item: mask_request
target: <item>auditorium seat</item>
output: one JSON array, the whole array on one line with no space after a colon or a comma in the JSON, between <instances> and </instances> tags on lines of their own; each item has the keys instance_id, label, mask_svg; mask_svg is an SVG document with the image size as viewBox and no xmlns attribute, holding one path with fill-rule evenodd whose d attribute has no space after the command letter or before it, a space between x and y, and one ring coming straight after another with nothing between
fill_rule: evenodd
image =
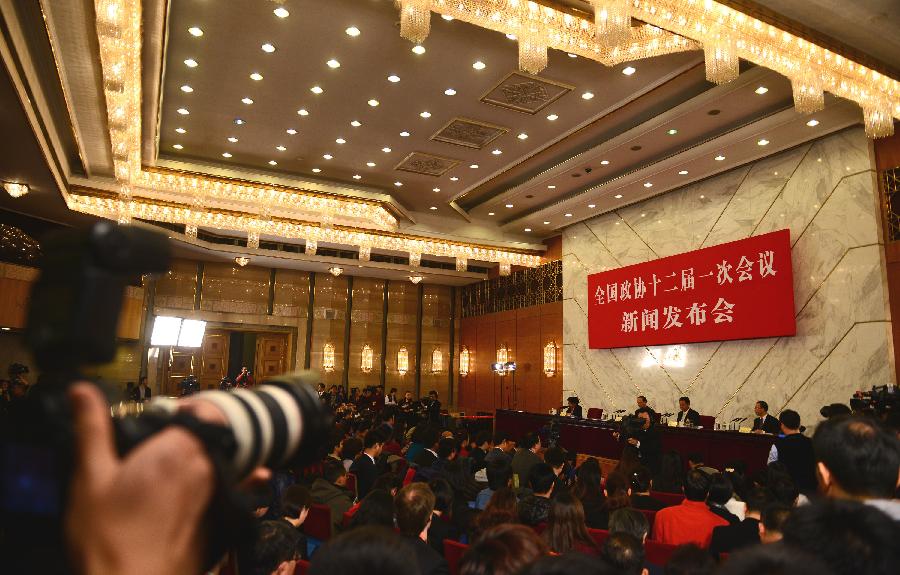
<instances>
[{"instance_id":1,"label":"auditorium seat","mask_svg":"<svg viewBox=\"0 0 900 575\"><path fill-rule=\"evenodd\" d=\"M603 410L602 408L589 408L587 412L587 419L594 419L598 420L602 418Z\"/></svg>"},{"instance_id":2,"label":"auditorium seat","mask_svg":"<svg viewBox=\"0 0 900 575\"><path fill-rule=\"evenodd\" d=\"M684 499L684 495L682 494L669 493L656 491L651 491L650 496L658 500L668 506L680 505Z\"/></svg>"},{"instance_id":3,"label":"auditorium seat","mask_svg":"<svg viewBox=\"0 0 900 575\"><path fill-rule=\"evenodd\" d=\"M406 471L405 476L403 482L403 487L411 483L417 471L415 467L409 467Z\"/></svg>"},{"instance_id":4,"label":"auditorium seat","mask_svg":"<svg viewBox=\"0 0 900 575\"><path fill-rule=\"evenodd\" d=\"M699 419L700 421L699 425L704 429L715 429L715 416L700 415Z\"/></svg>"},{"instance_id":5,"label":"auditorium seat","mask_svg":"<svg viewBox=\"0 0 900 575\"><path fill-rule=\"evenodd\" d=\"M310 562L303 560L297 560L295 567L294 575L306 575L310 567Z\"/></svg>"},{"instance_id":6,"label":"auditorium seat","mask_svg":"<svg viewBox=\"0 0 900 575\"><path fill-rule=\"evenodd\" d=\"M310 537L323 541L327 541L331 536L331 512L328 506L320 504L312 504L309 510L308 516L303 524L303 532Z\"/></svg>"},{"instance_id":7,"label":"auditorium seat","mask_svg":"<svg viewBox=\"0 0 900 575\"><path fill-rule=\"evenodd\" d=\"M453 540L445 539L443 543L444 547L444 556L448 564L448 568L450 575L458 575L459 571L459 564L461 559L468 547L469 546Z\"/></svg>"},{"instance_id":8,"label":"auditorium seat","mask_svg":"<svg viewBox=\"0 0 900 575\"><path fill-rule=\"evenodd\" d=\"M599 547L602 548L606 540L610 536L610 532L608 530L594 529L589 528L588 532Z\"/></svg>"},{"instance_id":9,"label":"auditorium seat","mask_svg":"<svg viewBox=\"0 0 900 575\"><path fill-rule=\"evenodd\" d=\"M343 514L342 525L345 529L348 526L354 514L349 511L348 511Z\"/></svg>"},{"instance_id":10,"label":"auditorium seat","mask_svg":"<svg viewBox=\"0 0 900 575\"><path fill-rule=\"evenodd\" d=\"M675 545L654 541L648 539L645 543L645 557L647 562L655 565L662 566L666 565L674 552L679 547Z\"/></svg>"},{"instance_id":11,"label":"auditorium seat","mask_svg":"<svg viewBox=\"0 0 900 575\"><path fill-rule=\"evenodd\" d=\"M648 534L653 534L653 528L656 512L652 510L637 510L644 515L647 520L648 524Z\"/></svg>"},{"instance_id":12,"label":"auditorium seat","mask_svg":"<svg viewBox=\"0 0 900 575\"><path fill-rule=\"evenodd\" d=\"M347 477L346 483L345 485L346 489L350 490L354 495L354 500L358 494L356 484L357 486L355 474L351 473L347 473L346 477Z\"/></svg>"}]
</instances>

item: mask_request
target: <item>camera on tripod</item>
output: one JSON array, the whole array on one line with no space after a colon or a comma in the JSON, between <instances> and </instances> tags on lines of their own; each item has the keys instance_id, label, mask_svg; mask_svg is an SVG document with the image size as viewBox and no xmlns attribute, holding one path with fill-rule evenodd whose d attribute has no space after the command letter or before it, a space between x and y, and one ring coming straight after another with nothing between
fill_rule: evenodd
<instances>
[{"instance_id":1,"label":"camera on tripod","mask_svg":"<svg viewBox=\"0 0 900 575\"><path fill-rule=\"evenodd\" d=\"M870 391L859 391L854 394L850 401L850 406L853 411L857 411L867 409L872 409L879 414L897 409L900 394L898 394L898 386L882 385L884 386L873 386Z\"/></svg>"}]
</instances>

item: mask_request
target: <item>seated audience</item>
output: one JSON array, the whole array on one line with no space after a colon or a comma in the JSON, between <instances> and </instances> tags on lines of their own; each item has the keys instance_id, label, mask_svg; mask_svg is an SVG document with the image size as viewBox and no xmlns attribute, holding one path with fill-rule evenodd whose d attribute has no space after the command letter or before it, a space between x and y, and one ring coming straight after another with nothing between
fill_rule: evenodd
<instances>
[{"instance_id":1,"label":"seated audience","mask_svg":"<svg viewBox=\"0 0 900 575\"><path fill-rule=\"evenodd\" d=\"M717 575L833 575L832 571L818 558L783 545L767 545L754 547L729 557L727 561L721 566Z\"/></svg>"},{"instance_id":2,"label":"seated audience","mask_svg":"<svg viewBox=\"0 0 900 575\"><path fill-rule=\"evenodd\" d=\"M716 563L708 552L693 544L687 544L681 546L674 551L664 569L665 575L712 575L716 568Z\"/></svg>"},{"instance_id":3,"label":"seated audience","mask_svg":"<svg viewBox=\"0 0 900 575\"><path fill-rule=\"evenodd\" d=\"M518 522L518 500L514 490L510 487L504 487L494 492L484 511L478 514L475 518L473 523L472 532L473 536L470 540L474 539L483 532L497 525L508 523L514 523Z\"/></svg>"},{"instance_id":4,"label":"seated audience","mask_svg":"<svg viewBox=\"0 0 900 575\"><path fill-rule=\"evenodd\" d=\"M568 485L568 480L566 460L566 450L556 446L546 450L544 454L544 462L548 464L553 470L556 477L555 482L554 497L558 496L562 491L567 489Z\"/></svg>"},{"instance_id":5,"label":"seated audience","mask_svg":"<svg viewBox=\"0 0 900 575\"><path fill-rule=\"evenodd\" d=\"M333 460L326 460L323 465L323 477L317 477L313 482L310 489L310 494L314 502L328 506L331 512L332 532L336 533L342 524L344 515L353 505L353 494L346 488L347 478L347 473L341 462Z\"/></svg>"},{"instance_id":6,"label":"seated audience","mask_svg":"<svg viewBox=\"0 0 900 575\"><path fill-rule=\"evenodd\" d=\"M556 477L551 467L541 462L533 466L530 471L529 483L532 493L522 498L518 505L518 514L521 522L529 526L535 526L547 520L551 503L550 498L553 492Z\"/></svg>"},{"instance_id":7,"label":"seated audience","mask_svg":"<svg viewBox=\"0 0 900 575\"><path fill-rule=\"evenodd\" d=\"M629 534L620 532L609 536L603 544L602 557L623 575L647 575L648 571L644 566L645 556L643 542Z\"/></svg>"},{"instance_id":8,"label":"seated audience","mask_svg":"<svg viewBox=\"0 0 900 575\"><path fill-rule=\"evenodd\" d=\"M760 520L762 511L767 505L767 492L761 488L755 488L746 494L746 507L744 520L738 523L714 528L712 534L710 545L710 552L717 557L722 553L730 553L739 549L760 543Z\"/></svg>"},{"instance_id":9,"label":"seated audience","mask_svg":"<svg viewBox=\"0 0 900 575\"><path fill-rule=\"evenodd\" d=\"M547 544L530 528L522 525L504 524L487 529L467 550L459 563L459 575L516 575L530 564L548 553Z\"/></svg>"},{"instance_id":10,"label":"seated audience","mask_svg":"<svg viewBox=\"0 0 900 575\"><path fill-rule=\"evenodd\" d=\"M240 570L241 574L258 575L293 575L298 557L297 551L301 537L299 532L286 523L275 521L262 521L259 526L256 533L256 537L248 553L239 558Z\"/></svg>"},{"instance_id":11,"label":"seated audience","mask_svg":"<svg viewBox=\"0 0 900 575\"><path fill-rule=\"evenodd\" d=\"M498 432L494 435L493 444L493 448L485 455L485 462L488 463L497 459L504 459L511 465L514 451L517 443L505 432Z\"/></svg>"},{"instance_id":12,"label":"seated audience","mask_svg":"<svg viewBox=\"0 0 900 575\"><path fill-rule=\"evenodd\" d=\"M613 511L610 515L608 525L608 529L611 534L620 533L626 533L633 536L643 543L649 534L649 524L646 516L638 510L629 508L623 508Z\"/></svg>"},{"instance_id":13,"label":"seated audience","mask_svg":"<svg viewBox=\"0 0 900 575\"><path fill-rule=\"evenodd\" d=\"M357 437L349 437L343 441L340 456L345 467L345 469L349 471L352 464L363 449L363 440Z\"/></svg>"},{"instance_id":14,"label":"seated audience","mask_svg":"<svg viewBox=\"0 0 900 575\"><path fill-rule=\"evenodd\" d=\"M764 544L777 543L783 539L783 526L792 513L793 508L779 503L774 503L765 506L760 515L759 530L760 542Z\"/></svg>"},{"instance_id":15,"label":"seated audience","mask_svg":"<svg viewBox=\"0 0 900 575\"><path fill-rule=\"evenodd\" d=\"M719 472L717 469L710 467L705 464L703 455L699 452L692 452L687 455L689 469L697 469L711 476Z\"/></svg>"},{"instance_id":16,"label":"seated audience","mask_svg":"<svg viewBox=\"0 0 900 575\"><path fill-rule=\"evenodd\" d=\"M417 564L422 575L436 575L449 573L446 560L428 544L428 533L432 520L435 501L435 497L429 486L423 483L417 482L403 487L398 493L394 501L396 521L400 534L408 541L413 548Z\"/></svg>"},{"instance_id":17,"label":"seated audience","mask_svg":"<svg viewBox=\"0 0 900 575\"><path fill-rule=\"evenodd\" d=\"M532 433L524 436L519 445L514 456L513 456L511 465L514 477L517 477L519 490L527 485L532 467L542 462L539 454L541 450L541 445L540 440L537 434Z\"/></svg>"},{"instance_id":18,"label":"seated audience","mask_svg":"<svg viewBox=\"0 0 900 575\"><path fill-rule=\"evenodd\" d=\"M512 475L511 466L503 460L495 460L488 464L486 471L488 486L479 492L475 500L475 509L484 510L493 494L500 489L509 485Z\"/></svg>"},{"instance_id":19,"label":"seated audience","mask_svg":"<svg viewBox=\"0 0 900 575\"><path fill-rule=\"evenodd\" d=\"M607 479L605 489L605 497L603 511L596 519L596 524L598 529L607 529L609 516L613 512L618 509L627 508L631 506L631 491L627 477L617 472L612 472Z\"/></svg>"},{"instance_id":20,"label":"seated audience","mask_svg":"<svg viewBox=\"0 0 900 575\"><path fill-rule=\"evenodd\" d=\"M576 551L591 555L599 555L599 549L593 538L589 535L585 521L584 511L580 502L576 497L567 492L563 492L555 497L550 508L546 528L541 535L551 551L561 554Z\"/></svg>"},{"instance_id":21,"label":"seated audience","mask_svg":"<svg viewBox=\"0 0 900 575\"><path fill-rule=\"evenodd\" d=\"M453 508L454 495L452 489L447 481L441 478L434 478L428 484L434 495L435 499L433 514L428 532L428 544L443 556L444 552L444 540L448 539L456 541L460 540L460 532L451 521L451 512Z\"/></svg>"},{"instance_id":22,"label":"seated audience","mask_svg":"<svg viewBox=\"0 0 900 575\"><path fill-rule=\"evenodd\" d=\"M418 565L409 559L414 551L403 538L387 528L370 526L354 530L332 539L317 551L308 572L309 575L420 575Z\"/></svg>"},{"instance_id":23,"label":"seated audience","mask_svg":"<svg viewBox=\"0 0 900 575\"><path fill-rule=\"evenodd\" d=\"M527 567L520 575L619 575L619 570L600 558L577 553L571 553L566 555L553 555L542 557Z\"/></svg>"},{"instance_id":24,"label":"seated audience","mask_svg":"<svg viewBox=\"0 0 900 575\"><path fill-rule=\"evenodd\" d=\"M606 520L605 497L601 484L602 474L599 462L596 458L587 458L578 468L576 472L576 480L572 492L582 502L588 527L599 529Z\"/></svg>"},{"instance_id":25,"label":"seated audience","mask_svg":"<svg viewBox=\"0 0 900 575\"><path fill-rule=\"evenodd\" d=\"M493 441L489 431L481 431L475 437L475 447L471 449L468 456L471 461L470 469L473 474L476 474L487 466L485 459L487 455L494 447Z\"/></svg>"},{"instance_id":26,"label":"seated audience","mask_svg":"<svg viewBox=\"0 0 900 575\"><path fill-rule=\"evenodd\" d=\"M726 520L731 526L739 523L740 519L726 508L726 504L733 498L733 489L730 483L722 474L718 472L710 476L710 481L709 492L707 498L707 504L711 512Z\"/></svg>"},{"instance_id":27,"label":"seated audience","mask_svg":"<svg viewBox=\"0 0 900 575\"><path fill-rule=\"evenodd\" d=\"M636 469L642 466L639 449L631 445L626 445L623 449L619 461L611 473L619 473L625 477L630 478Z\"/></svg>"},{"instance_id":28,"label":"seated audience","mask_svg":"<svg viewBox=\"0 0 900 575\"><path fill-rule=\"evenodd\" d=\"M359 506L353 515L347 527L348 530L364 526L378 526L390 528L394 528L394 508L393 497L387 490L379 489L373 489L369 493L361 502Z\"/></svg>"},{"instance_id":29,"label":"seated audience","mask_svg":"<svg viewBox=\"0 0 900 575\"><path fill-rule=\"evenodd\" d=\"M357 457L350 468L350 472L356 476L356 486L358 498L362 499L368 494L379 474L379 469L376 462L382 450L384 438L380 430L372 429L367 432L365 436L363 453Z\"/></svg>"},{"instance_id":30,"label":"seated audience","mask_svg":"<svg viewBox=\"0 0 900 575\"><path fill-rule=\"evenodd\" d=\"M306 536L301 533L300 529L307 517L312 502L309 491L305 487L298 485L292 485L283 492L281 502L281 517L278 521L285 523L297 531L300 536L297 541L297 556L301 559L308 559Z\"/></svg>"},{"instance_id":31,"label":"seated audience","mask_svg":"<svg viewBox=\"0 0 900 575\"><path fill-rule=\"evenodd\" d=\"M680 454L677 451L671 450L663 454L661 464L661 470L658 478L654 478L654 490L667 493L681 493L683 484L684 474L683 462Z\"/></svg>"},{"instance_id":32,"label":"seated audience","mask_svg":"<svg viewBox=\"0 0 900 575\"><path fill-rule=\"evenodd\" d=\"M633 473L631 477L631 506L636 509L657 511L667 506L666 504L651 496L650 492L652 488L652 479L650 470L646 467L639 467Z\"/></svg>"},{"instance_id":33,"label":"seated audience","mask_svg":"<svg viewBox=\"0 0 900 575\"><path fill-rule=\"evenodd\" d=\"M451 437L444 437L439 440L436 452L438 457L428 467L419 466L414 477L414 481L429 481L434 478L440 477L447 480L447 469L451 462L455 460L458 453L457 443L455 439ZM425 456L420 456L420 460L423 460ZM429 453L429 449L422 452Z\"/></svg>"},{"instance_id":34,"label":"seated audience","mask_svg":"<svg viewBox=\"0 0 900 575\"><path fill-rule=\"evenodd\" d=\"M801 433L801 422L799 414L792 410L785 410L778 416L783 436L778 438L773 445L769 454L768 463L778 462L783 464L794 483L801 493L808 496L816 492L817 486L815 460L813 452L812 441Z\"/></svg>"},{"instance_id":35,"label":"seated audience","mask_svg":"<svg viewBox=\"0 0 900 575\"><path fill-rule=\"evenodd\" d=\"M715 527L722 525L728 525L728 522L710 511L705 503L709 489L709 479L706 474L695 469L688 472L684 482L684 488L685 500L679 505L665 508L656 513L654 524L654 538L660 542L679 545L692 543L704 548L708 547L712 532Z\"/></svg>"},{"instance_id":36,"label":"seated audience","mask_svg":"<svg viewBox=\"0 0 900 575\"><path fill-rule=\"evenodd\" d=\"M411 461L414 464L420 469L428 469L440 458L437 451L439 442L441 438L441 433L439 428L433 425L427 424L420 424L420 428L417 428L418 433L416 438L421 445L421 448ZM409 459L409 452L406 457Z\"/></svg>"}]
</instances>

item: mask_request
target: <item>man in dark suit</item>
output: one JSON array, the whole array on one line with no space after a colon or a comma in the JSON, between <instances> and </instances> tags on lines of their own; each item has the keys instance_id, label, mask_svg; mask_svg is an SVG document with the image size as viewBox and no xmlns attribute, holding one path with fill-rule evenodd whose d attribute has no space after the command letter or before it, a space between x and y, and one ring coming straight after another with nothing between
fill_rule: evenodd
<instances>
[{"instance_id":1,"label":"man in dark suit","mask_svg":"<svg viewBox=\"0 0 900 575\"><path fill-rule=\"evenodd\" d=\"M412 462L420 469L430 468L439 458L437 451L438 444L441 437L440 430L432 426L428 426L422 430L421 438L423 449L414 457Z\"/></svg>"},{"instance_id":2,"label":"man in dark suit","mask_svg":"<svg viewBox=\"0 0 900 575\"><path fill-rule=\"evenodd\" d=\"M493 447L493 443L491 435L489 431L480 431L475 438L476 447L469 452L469 458L471 462L470 467L471 472L474 474L481 470L486 468L485 458Z\"/></svg>"},{"instance_id":3,"label":"man in dark suit","mask_svg":"<svg viewBox=\"0 0 900 575\"><path fill-rule=\"evenodd\" d=\"M760 543L760 519L762 511L768 502L767 493L764 488L758 487L749 491L745 496L746 509L744 520L738 523L725 526L720 526L713 529L710 547L710 552L717 558L722 553L731 553L740 549Z\"/></svg>"},{"instance_id":4,"label":"man in dark suit","mask_svg":"<svg viewBox=\"0 0 900 575\"><path fill-rule=\"evenodd\" d=\"M643 426L636 436L628 439L628 443L637 447L641 462L655 475L659 473L662 453L661 441L657 427L653 423L651 408L641 408L637 410L637 417L642 420Z\"/></svg>"},{"instance_id":5,"label":"man in dark suit","mask_svg":"<svg viewBox=\"0 0 900 575\"><path fill-rule=\"evenodd\" d=\"M768 463L777 461L785 465L790 476L798 490L805 495L816 494L818 483L816 473L816 463L811 439L802 434L800 414L793 410L784 410L780 415L779 419L782 436L777 439L771 448Z\"/></svg>"},{"instance_id":6,"label":"man in dark suit","mask_svg":"<svg viewBox=\"0 0 900 575\"><path fill-rule=\"evenodd\" d=\"M519 486L521 488L525 487L529 480L529 475L533 466L543 461L538 454L541 449L541 445L540 440L537 434L531 433L525 436L520 443L511 463L513 474L518 476Z\"/></svg>"},{"instance_id":7,"label":"man in dark suit","mask_svg":"<svg viewBox=\"0 0 900 575\"><path fill-rule=\"evenodd\" d=\"M567 397L567 406L563 411L562 415L573 418L577 419L581 419L583 416L583 411L580 402L579 398L575 396Z\"/></svg>"},{"instance_id":8,"label":"man in dark suit","mask_svg":"<svg viewBox=\"0 0 900 575\"><path fill-rule=\"evenodd\" d=\"M757 416L754 420L752 431L758 434L765 433L775 435L779 434L780 430L780 425L777 419L772 416L768 415L768 406L767 402L761 400L756 402L754 409Z\"/></svg>"},{"instance_id":9,"label":"man in dark suit","mask_svg":"<svg viewBox=\"0 0 900 575\"><path fill-rule=\"evenodd\" d=\"M449 573L447 561L427 543L429 530L432 522L436 498L426 483L415 482L403 487L397 494L394 501L396 521L400 533L413 548L416 562L422 575L445 575Z\"/></svg>"},{"instance_id":10,"label":"man in dark suit","mask_svg":"<svg viewBox=\"0 0 900 575\"><path fill-rule=\"evenodd\" d=\"M385 439L379 429L373 429L366 433L364 440L364 450L356 459L351 466L349 471L356 476L357 499L361 500L366 496L371 489L379 473L376 461L381 453Z\"/></svg>"},{"instance_id":11,"label":"man in dark suit","mask_svg":"<svg viewBox=\"0 0 900 575\"><path fill-rule=\"evenodd\" d=\"M698 427L700 424L700 414L695 410L690 407L691 402L689 397L684 396L679 399L679 411L677 415L677 423L679 427L685 426L688 427Z\"/></svg>"},{"instance_id":12,"label":"man in dark suit","mask_svg":"<svg viewBox=\"0 0 900 575\"><path fill-rule=\"evenodd\" d=\"M633 509L643 510L658 511L668 505L650 495L650 491L652 486L652 477L650 469L642 466L635 470L631 478L631 488L632 490L631 501Z\"/></svg>"}]
</instances>

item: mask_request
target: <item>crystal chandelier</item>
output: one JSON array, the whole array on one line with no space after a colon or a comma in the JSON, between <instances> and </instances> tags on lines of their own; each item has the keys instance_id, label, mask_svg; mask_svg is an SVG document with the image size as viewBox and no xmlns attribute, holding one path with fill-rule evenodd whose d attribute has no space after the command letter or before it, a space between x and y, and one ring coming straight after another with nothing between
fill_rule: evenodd
<instances>
[{"instance_id":1,"label":"crystal chandelier","mask_svg":"<svg viewBox=\"0 0 900 575\"><path fill-rule=\"evenodd\" d=\"M408 372L409 368L409 354L407 349L405 346L401 346L397 353L397 370L400 376L404 376Z\"/></svg>"},{"instance_id":2,"label":"crystal chandelier","mask_svg":"<svg viewBox=\"0 0 900 575\"><path fill-rule=\"evenodd\" d=\"M547 377L553 377L556 372L556 367L557 363L556 356L557 351L555 342L552 340L545 345L543 353L543 371Z\"/></svg>"},{"instance_id":3,"label":"crystal chandelier","mask_svg":"<svg viewBox=\"0 0 900 575\"><path fill-rule=\"evenodd\" d=\"M304 253L309 256L315 256L317 249L317 241L313 239L306 239Z\"/></svg>"},{"instance_id":4,"label":"crystal chandelier","mask_svg":"<svg viewBox=\"0 0 900 575\"><path fill-rule=\"evenodd\" d=\"M10 182L6 182L2 184L4 188L11 197L16 198L23 196L28 193L29 187L25 184L16 183Z\"/></svg>"},{"instance_id":5,"label":"crystal chandelier","mask_svg":"<svg viewBox=\"0 0 900 575\"><path fill-rule=\"evenodd\" d=\"M435 348L432 353L431 358L431 374L440 374L442 371L443 356L442 352L439 348Z\"/></svg>"},{"instance_id":6,"label":"crystal chandelier","mask_svg":"<svg viewBox=\"0 0 900 575\"><path fill-rule=\"evenodd\" d=\"M431 0L396 0L400 7L400 36L418 45L427 38L430 32Z\"/></svg>"},{"instance_id":7,"label":"crystal chandelier","mask_svg":"<svg viewBox=\"0 0 900 575\"><path fill-rule=\"evenodd\" d=\"M458 257L456 259L456 272L463 272L467 271L468 260L466 258Z\"/></svg>"},{"instance_id":8,"label":"crystal chandelier","mask_svg":"<svg viewBox=\"0 0 900 575\"><path fill-rule=\"evenodd\" d=\"M739 60L736 45L732 38L719 32L715 37L704 43L704 51L706 74L707 80L716 84L721 84L729 82L737 78L739 74Z\"/></svg>"},{"instance_id":9,"label":"crystal chandelier","mask_svg":"<svg viewBox=\"0 0 900 575\"><path fill-rule=\"evenodd\" d=\"M604 45L611 47L621 44L630 39L631 32L630 17L627 0L589 0L594 8L595 22L597 39Z\"/></svg>"},{"instance_id":10,"label":"crystal chandelier","mask_svg":"<svg viewBox=\"0 0 900 575\"><path fill-rule=\"evenodd\" d=\"M373 368L373 358L374 356L372 348L366 343L361 350L361 363L360 368L363 373L370 373Z\"/></svg>"},{"instance_id":11,"label":"crystal chandelier","mask_svg":"<svg viewBox=\"0 0 900 575\"><path fill-rule=\"evenodd\" d=\"M797 112L803 114L810 114L821 110L825 108L824 93L820 84L816 79L814 74L804 73L797 76L791 80L794 105Z\"/></svg>"},{"instance_id":12,"label":"crystal chandelier","mask_svg":"<svg viewBox=\"0 0 900 575\"><path fill-rule=\"evenodd\" d=\"M237 265L241 267L243 267L249 264L250 260L249 258L240 256L242 257L236 257L234 260Z\"/></svg>"},{"instance_id":13,"label":"crystal chandelier","mask_svg":"<svg viewBox=\"0 0 900 575\"><path fill-rule=\"evenodd\" d=\"M323 347L323 364L322 362L323 369L326 373L330 373L335 371L335 348L333 344L329 343L325 343Z\"/></svg>"},{"instance_id":14,"label":"crystal chandelier","mask_svg":"<svg viewBox=\"0 0 900 575\"><path fill-rule=\"evenodd\" d=\"M504 344L498 348L497 353L497 358L496 356L497 363L503 364L508 363L509 359L509 351L506 345Z\"/></svg>"},{"instance_id":15,"label":"crystal chandelier","mask_svg":"<svg viewBox=\"0 0 900 575\"><path fill-rule=\"evenodd\" d=\"M421 263L421 252L409 252L409 265L412 267L419 267Z\"/></svg>"},{"instance_id":16,"label":"crystal chandelier","mask_svg":"<svg viewBox=\"0 0 900 575\"><path fill-rule=\"evenodd\" d=\"M890 136L894 133L893 120L891 115L889 106L879 107L864 106L863 111L864 123L866 135L870 138L881 138Z\"/></svg>"},{"instance_id":17,"label":"crystal chandelier","mask_svg":"<svg viewBox=\"0 0 900 575\"><path fill-rule=\"evenodd\" d=\"M527 24L518 34L518 50L519 66L520 70L533 75L537 75L546 68L548 61L548 48L546 40L542 36L543 29L534 24Z\"/></svg>"},{"instance_id":18,"label":"crystal chandelier","mask_svg":"<svg viewBox=\"0 0 900 575\"><path fill-rule=\"evenodd\" d=\"M198 229L197 225L187 224L185 227L185 237L195 240L197 239Z\"/></svg>"},{"instance_id":19,"label":"crystal chandelier","mask_svg":"<svg viewBox=\"0 0 900 575\"><path fill-rule=\"evenodd\" d=\"M260 244L260 237L258 231L249 231L247 239L247 247L250 249L258 249Z\"/></svg>"},{"instance_id":20,"label":"crystal chandelier","mask_svg":"<svg viewBox=\"0 0 900 575\"><path fill-rule=\"evenodd\" d=\"M370 261L371 257L371 246L366 245L364 246L360 246L358 256L359 261Z\"/></svg>"},{"instance_id":21,"label":"crystal chandelier","mask_svg":"<svg viewBox=\"0 0 900 575\"><path fill-rule=\"evenodd\" d=\"M510 262L499 262L499 276L509 276L511 273L511 266Z\"/></svg>"},{"instance_id":22,"label":"crystal chandelier","mask_svg":"<svg viewBox=\"0 0 900 575\"><path fill-rule=\"evenodd\" d=\"M329 273L335 277L336 277L340 276L343 272L342 268L337 266L333 266L328 269Z\"/></svg>"},{"instance_id":23,"label":"crystal chandelier","mask_svg":"<svg viewBox=\"0 0 900 575\"><path fill-rule=\"evenodd\" d=\"M459 374L464 377L468 376L470 369L470 352L467 346L463 345L461 349L459 360Z\"/></svg>"},{"instance_id":24,"label":"crystal chandelier","mask_svg":"<svg viewBox=\"0 0 900 575\"><path fill-rule=\"evenodd\" d=\"M419 275L413 275L408 278L410 282L416 285L420 283L424 279L423 276Z\"/></svg>"}]
</instances>

